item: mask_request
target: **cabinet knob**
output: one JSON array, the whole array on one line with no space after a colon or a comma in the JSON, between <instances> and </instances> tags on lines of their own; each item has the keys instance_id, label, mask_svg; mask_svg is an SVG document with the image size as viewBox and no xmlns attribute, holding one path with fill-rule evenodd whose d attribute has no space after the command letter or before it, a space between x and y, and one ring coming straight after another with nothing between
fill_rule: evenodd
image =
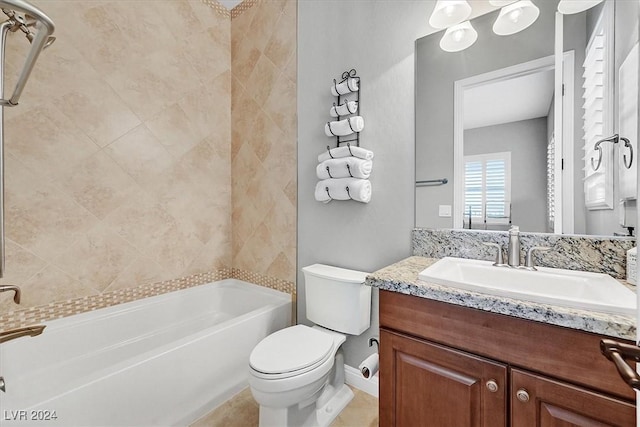
<instances>
[{"instance_id":1,"label":"cabinet knob","mask_svg":"<svg viewBox=\"0 0 640 427\"><path fill-rule=\"evenodd\" d=\"M498 391L499 389L497 382L493 379L490 380L486 382L486 387L490 392L494 393Z\"/></svg>"},{"instance_id":2,"label":"cabinet knob","mask_svg":"<svg viewBox=\"0 0 640 427\"><path fill-rule=\"evenodd\" d=\"M518 400L524 403L528 402L530 399L530 397L528 393L525 389L520 389L516 392L516 396Z\"/></svg>"}]
</instances>

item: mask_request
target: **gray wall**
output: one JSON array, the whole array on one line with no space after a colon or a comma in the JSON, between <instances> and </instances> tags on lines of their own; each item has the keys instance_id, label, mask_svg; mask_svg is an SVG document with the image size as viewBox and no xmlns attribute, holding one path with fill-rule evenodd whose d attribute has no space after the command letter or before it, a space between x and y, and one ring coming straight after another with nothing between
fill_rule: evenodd
<instances>
[{"instance_id":1,"label":"gray wall","mask_svg":"<svg viewBox=\"0 0 640 427\"><path fill-rule=\"evenodd\" d=\"M546 177L547 159L547 117L539 118L467 130L464 133L464 155L472 155L499 152L511 152L511 169L512 223L519 225L521 230L533 232L547 232L547 181Z\"/></svg>"},{"instance_id":2,"label":"gray wall","mask_svg":"<svg viewBox=\"0 0 640 427\"><path fill-rule=\"evenodd\" d=\"M411 232L414 221L414 40L425 34L431 2L417 1L341 1L299 1L298 6L298 294L298 318L301 323L306 323L304 279L300 268L315 263L321 263L370 272L409 256L411 252ZM329 120L328 111L335 99L329 90L333 78L339 78L342 72L355 67L362 79L361 110L366 126L361 135L361 146L373 150L375 155L371 181L373 190L371 203L367 204L350 201L333 201L326 205L315 201L313 195L316 182L317 155L329 144L335 147L335 140L325 137L323 130L324 123ZM372 329L357 337L350 337L345 345L346 363L357 367L361 360L375 350L367 346L368 337L378 335L377 292L374 298Z\"/></svg>"}]
</instances>

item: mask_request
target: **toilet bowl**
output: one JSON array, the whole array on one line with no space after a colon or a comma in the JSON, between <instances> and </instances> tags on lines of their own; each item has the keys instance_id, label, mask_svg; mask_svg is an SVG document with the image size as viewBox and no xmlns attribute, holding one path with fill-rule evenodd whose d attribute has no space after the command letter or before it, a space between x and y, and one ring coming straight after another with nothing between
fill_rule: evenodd
<instances>
[{"instance_id":1,"label":"toilet bowl","mask_svg":"<svg viewBox=\"0 0 640 427\"><path fill-rule=\"evenodd\" d=\"M353 393L344 382L344 359L341 347L346 339L346 334L358 335L370 326L370 287L364 285L365 273L317 264L303 268L307 293L307 317L318 324L313 326L297 325L280 330L263 339L251 352L249 364L249 383L252 394L260 406L260 427L312 426L324 427L329 425L353 397ZM309 301L309 294L315 295L315 301Z\"/></svg>"},{"instance_id":2,"label":"toilet bowl","mask_svg":"<svg viewBox=\"0 0 640 427\"><path fill-rule=\"evenodd\" d=\"M334 366L336 352L346 338L344 335L317 327L310 327L302 325L297 325L279 331L269 336L256 346L250 356L250 377L249 382L256 401L261 404L272 407L283 408L308 400L324 387Z\"/></svg>"}]
</instances>

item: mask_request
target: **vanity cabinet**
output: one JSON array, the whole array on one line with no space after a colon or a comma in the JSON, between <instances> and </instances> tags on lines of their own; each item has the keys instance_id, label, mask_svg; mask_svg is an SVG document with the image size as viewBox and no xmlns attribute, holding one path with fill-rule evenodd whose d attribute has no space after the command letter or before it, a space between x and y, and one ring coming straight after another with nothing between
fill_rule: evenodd
<instances>
[{"instance_id":1,"label":"vanity cabinet","mask_svg":"<svg viewBox=\"0 0 640 427\"><path fill-rule=\"evenodd\" d=\"M539 426L635 426L635 394L619 377L615 368L599 351L599 342L602 337L589 333L482 311L388 291L380 290L380 426L466 427Z\"/></svg>"}]
</instances>

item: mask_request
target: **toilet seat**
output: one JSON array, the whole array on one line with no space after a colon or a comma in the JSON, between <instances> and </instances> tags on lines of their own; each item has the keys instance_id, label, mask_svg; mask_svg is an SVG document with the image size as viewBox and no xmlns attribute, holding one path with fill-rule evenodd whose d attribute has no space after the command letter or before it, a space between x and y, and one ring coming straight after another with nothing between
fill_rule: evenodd
<instances>
[{"instance_id":1,"label":"toilet seat","mask_svg":"<svg viewBox=\"0 0 640 427\"><path fill-rule=\"evenodd\" d=\"M250 356L250 367L254 376L265 379L283 379L303 374L319 367L334 355L334 337L317 329L308 327L304 325L296 325L281 330L265 338L255 347Z\"/></svg>"}]
</instances>

